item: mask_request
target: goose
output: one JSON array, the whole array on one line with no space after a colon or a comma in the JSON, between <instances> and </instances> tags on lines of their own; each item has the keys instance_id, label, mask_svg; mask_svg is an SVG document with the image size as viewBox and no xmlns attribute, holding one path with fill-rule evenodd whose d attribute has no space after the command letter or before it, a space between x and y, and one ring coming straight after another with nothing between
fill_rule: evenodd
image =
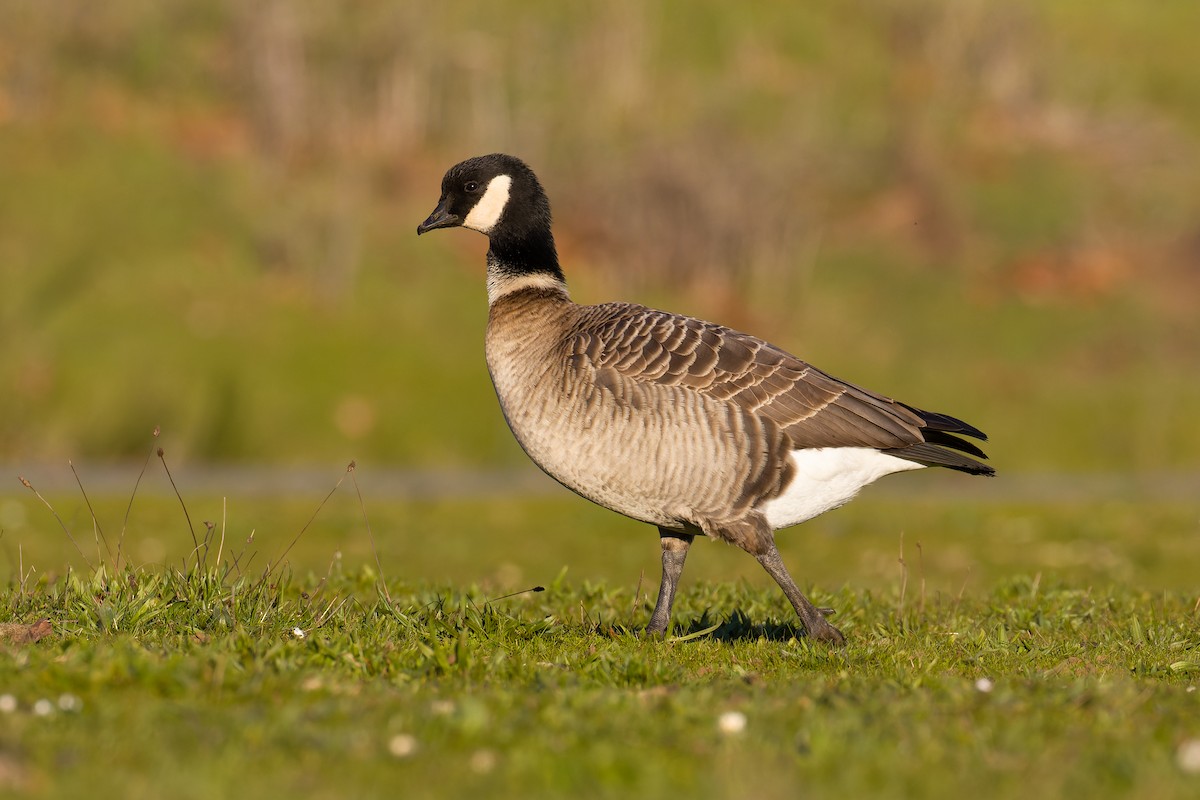
<instances>
[{"instance_id":1,"label":"goose","mask_svg":"<svg viewBox=\"0 0 1200 800\"><path fill-rule=\"evenodd\" d=\"M436 209L417 228L418 235L440 228L463 227L488 236L486 284L489 310L485 338L486 362L502 412L518 443L538 467L576 494L618 513L658 528L663 577L646 632L665 635L688 550L697 534L731 543L751 554L783 590L811 640L842 646L846 639L799 590L776 549L775 533L849 502L863 487L888 474L936 466L976 475L992 476L995 469L977 460L987 455L961 436L987 440L982 430L949 415L926 411L837 379L768 342L718 324L625 302L584 305L571 301L557 256L548 197L532 169L516 157L499 153L465 159L445 172Z\"/></svg>"}]
</instances>

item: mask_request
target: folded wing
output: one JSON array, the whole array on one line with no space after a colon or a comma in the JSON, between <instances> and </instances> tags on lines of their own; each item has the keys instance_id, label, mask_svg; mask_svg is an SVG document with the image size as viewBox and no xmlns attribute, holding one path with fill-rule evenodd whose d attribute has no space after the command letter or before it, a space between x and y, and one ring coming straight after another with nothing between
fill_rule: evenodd
<instances>
[{"instance_id":1,"label":"folded wing","mask_svg":"<svg viewBox=\"0 0 1200 800\"><path fill-rule=\"evenodd\" d=\"M638 383L644 388L679 386L735 406L778 424L796 448L870 447L925 465L946 467L976 474L992 474L995 470L971 457L987 458L981 450L960 436L987 439L976 427L944 414L928 412L840 380L758 338L719 325L630 304L607 304L588 308L567 343L575 363Z\"/></svg>"}]
</instances>

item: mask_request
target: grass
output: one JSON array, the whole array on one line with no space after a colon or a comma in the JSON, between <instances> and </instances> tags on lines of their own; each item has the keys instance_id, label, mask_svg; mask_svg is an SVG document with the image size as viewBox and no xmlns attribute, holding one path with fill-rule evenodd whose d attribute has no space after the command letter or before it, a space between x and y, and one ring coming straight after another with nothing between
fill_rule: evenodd
<instances>
[{"instance_id":1,"label":"grass","mask_svg":"<svg viewBox=\"0 0 1200 800\"><path fill-rule=\"evenodd\" d=\"M842 652L811 646L798 636L775 591L732 584L693 586L680 600L676 641L648 641L631 630L643 621L628 589L558 581L542 592L490 602L476 589L391 584L389 604L376 589L376 575L364 569L319 583L224 580L216 571L130 571L114 579L72 573L57 584L3 599L22 618L51 617L59 633L0 660L0 691L16 699L0 735L7 786L42 796L102 795L208 797L287 792L313 797L382 796L444 797L482 791L491 796L745 796L866 796L1121 796L1192 797L1198 779L1176 765L1176 748L1199 733L1200 634L1192 596L1118 588L1086 590L1016 578L970 598L941 597L900 612L894 595L845 589L817 598L836 607L851 644ZM719 719L729 711L745 716L744 732L722 733Z\"/></svg>"},{"instance_id":2,"label":"grass","mask_svg":"<svg viewBox=\"0 0 1200 800\"><path fill-rule=\"evenodd\" d=\"M47 498L84 551L75 555L33 495L4 498L5 548L14 568L0 601L4 620L51 620L55 634L0 655L0 788L26 796L233 797L285 792L310 797L443 796L741 796L1008 797L1191 797L1200 778L1186 769L1186 744L1200 737L1200 611L1194 578L1197 549L1195 504L1114 498L1100 504L896 500L881 492L779 538L786 558L817 604L834 607L850 646L832 651L805 641L785 600L752 560L732 549L702 543L692 554L668 641L641 638L658 578L653 533L562 493L536 498L360 501L347 481L326 500L187 501L146 491L134 499L124 548L132 563L115 574L82 497ZM130 498L92 497L92 507L111 546ZM187 518L201 536L224 505L207 558L192 548ZM152 534L159 562L141 558Z\"/></svg>"}]
</instances>

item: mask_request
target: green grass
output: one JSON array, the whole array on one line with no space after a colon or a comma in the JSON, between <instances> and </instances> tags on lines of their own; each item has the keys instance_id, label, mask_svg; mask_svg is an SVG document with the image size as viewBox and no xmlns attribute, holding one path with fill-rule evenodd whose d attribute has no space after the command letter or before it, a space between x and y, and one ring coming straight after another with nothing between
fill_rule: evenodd
<instances>
[{"instance_id":1,"label":"green grass","mask_svg":"<svg viewBox=\"0 0 1200 800\"><path fill-rule=\"evenodd\" d=\"M100 795L218 797L289 793L312 797L457 796L482 791L491 796L796 796L956 796L1191 797L1199 779L1176 766L1176 747L1200 733L1200 637L1192 596L1127 588L1082 589L1015 578L969 598L944 597L900 611L895 594L845 589L816 596L836 607L851 644L841 652L810 646L795 630L775 591L734 584L692 586L679 601L677 634L714 629L691 640L647 641L630 630L643 620L629 589L554 581L544 593L488 602L479 590L392 583L389 605L366 570L320 583L222 580L213 572L131 572L110 581L74 573L52 586L6 593L4 604L20 618L51 617L59 633L0 660L0 691L16 698L0 736L10 786L40 796ZM722 733L718 718L733 710L747 719L742 734ZM49 713L34 711L41 699L50 700Z\"/></svg>"},{"instance_id":2,"label":"green grass","mask_svg":"<svg viewBox=\"0 0 1200 800\"><path fill-rule=\"evenodd\" d=\"M108 564L89 570L35 497L2 498L10 579L0 598L3 620L52 620L55 635L0 655L0 691L16 709L0 714L0 787L30 796L227 797L288 793L309 797L581 796L812 797L1191 797L1200 779L1177 762L1179 746L1200 736L1200 621L1193 568L1200 556L1195 505L1129 497L1096 504L896 499L882 492L779 537L785 558L816 603L833 607L850 646L837 652L807 644L784 597L750 558L732 548L701 542L689 559L670 641L641 639L658 579L654 532L571 497L415 500L364 499L368 517L347 482L327 502L230 498L221 568L196 569L189 531L177 497L136 496L124 548L133 565L115 576L79 497L49 498L91 562ZM111 546L129 498L92 498ZM204 519L221 519L221 498L186 501L201 537ZM718 721L726 711L745 715L745 731L723 734ZM205 563L216 564L219 522ZM546 591L490 600L538 584ZM365 520L379 545L380 579Z\"/></svg>"}]
</instances>

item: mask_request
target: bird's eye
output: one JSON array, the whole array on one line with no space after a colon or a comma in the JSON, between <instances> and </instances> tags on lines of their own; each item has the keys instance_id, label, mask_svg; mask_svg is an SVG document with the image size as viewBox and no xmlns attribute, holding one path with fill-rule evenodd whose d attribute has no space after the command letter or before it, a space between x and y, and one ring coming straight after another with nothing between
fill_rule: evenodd
<instances>
[{"instance_id":1,"label":"bird's eye","mask_svg":"<svg viewBox=\"0 0 1200 800\"><path fill-rule=\"evenodd\" d=\"M464 190L469 193L475 193L479 188L479 184L475 181L468 181L464 186Z\"/></svg>"}]
</instances>

